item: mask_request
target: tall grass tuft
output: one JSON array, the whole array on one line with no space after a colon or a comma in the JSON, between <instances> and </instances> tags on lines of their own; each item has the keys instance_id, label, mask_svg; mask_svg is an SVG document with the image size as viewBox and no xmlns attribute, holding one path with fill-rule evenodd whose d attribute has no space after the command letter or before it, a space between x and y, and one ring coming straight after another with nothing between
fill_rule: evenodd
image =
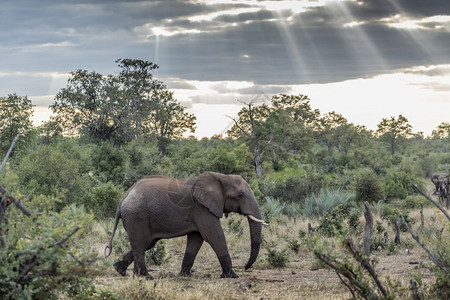
<instances>
[{"instance_id":1,"label":"tall grass tuft","mask_svg":"<svg viewBox=\"0 0 450 300\"><path fill-rule=\"evenodd\" d=\"M333 190L326 189L322 189L318 194L314 194L307 197L305 201L305 205L302 211L303 215L307 217L321 217L327 212L337 205L343 203L347 203L355 199L355 192L351 191L347 191L339 189Z\"/></svg>"}]
</instances>

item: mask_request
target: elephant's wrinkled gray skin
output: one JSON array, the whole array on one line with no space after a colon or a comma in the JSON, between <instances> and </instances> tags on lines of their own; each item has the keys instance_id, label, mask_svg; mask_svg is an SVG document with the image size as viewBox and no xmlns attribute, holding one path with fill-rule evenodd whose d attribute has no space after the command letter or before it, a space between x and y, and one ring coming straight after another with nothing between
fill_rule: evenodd
<instances>
[{"instance_id":1,"label":"elephant's wrinkled gray skin","mask_svg":"<svg viewBox=\"0 0 450 300\"><path fill-rule=\"evenodd\" d=\"M134 273L151 279L145 264L145 251L153 247L158 240L172 238L187 235L187 243L180 273L181 276L192 276L191 270L196 256L204 241L208 242L215 252L222 268L222 278L229 277L234 278L239 277L233 270L223 230L219 219L232 211L247 216L250 228L251 254L245 268L250 268L258 256L261 240L261 214L253 192L247 183L241 176L233 175L227 175L211 172L206 172L197 177L186 180L180 180L159 176L145 177L134 184L123 197L118 206L114 227L109 245L105 249L105 253L108 257L112 250L112 241L120 218L122 218L124 227L127 232L131 246L131 250L124 254L122 260L115 263L116 270L124 276L129 265L134 261Z\"/></svg>"}]
</instances>

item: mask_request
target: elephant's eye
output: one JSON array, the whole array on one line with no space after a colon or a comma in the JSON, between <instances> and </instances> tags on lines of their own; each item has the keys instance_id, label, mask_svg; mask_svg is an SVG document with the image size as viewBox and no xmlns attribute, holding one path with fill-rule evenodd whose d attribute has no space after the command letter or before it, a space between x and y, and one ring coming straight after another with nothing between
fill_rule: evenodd
<instances>
[{"instance_id":1,"label":"elephant's eye","mask_svg":"<svg viewBox=\"0 0 450 300\"><path fill-rule=\"evenodd\" d=\"M245 196L245 192L241 191L239 193L238 191L236 198L239 199L243 198Z\"/></svg>"}]
</instances>

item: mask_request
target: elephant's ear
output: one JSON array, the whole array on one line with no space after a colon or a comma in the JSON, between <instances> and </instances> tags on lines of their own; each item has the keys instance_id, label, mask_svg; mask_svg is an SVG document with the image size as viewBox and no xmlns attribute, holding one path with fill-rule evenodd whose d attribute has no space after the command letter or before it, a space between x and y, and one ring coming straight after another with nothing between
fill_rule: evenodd
<instances>
[{"instance_id":1,"label":"elephant's ear","mask_svg":"<svg viewBox=\"0 0 450 300\"><path fill-rule=\"evenodd\" d=\"M194 199L204 206L208 208L209 211L219 218L223 216L224 201L223 190L224 188L220 180L220 175L222 174L211 172L204 172L199 176L197 180L193 186L193 195Z\"/></svg>"}]
</instances>

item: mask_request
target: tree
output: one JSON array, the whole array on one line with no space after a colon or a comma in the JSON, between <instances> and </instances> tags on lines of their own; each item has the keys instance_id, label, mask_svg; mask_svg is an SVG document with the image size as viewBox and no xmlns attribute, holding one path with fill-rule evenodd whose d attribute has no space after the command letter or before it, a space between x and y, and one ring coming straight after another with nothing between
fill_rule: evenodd
<instances>
[{"instance_id":1,"label":"tree","mask_svg":"<svg viewBox=\"0 0 450 300\"><path fill-rule=\"evenodd\" d=\"M296 153L309 151L314 143L314 131L320 114L319 110L313 110L310 105L309 97L305 95L291 95L281 94L279 95L274 95L271 102L272 106L271 112L266 122L268 127L271 128L271 137L273 142L270 145L273 155L272 160L276 169L279 161L288 153Z\"/></svg>"},{"instance_id":2,"label":"tree","mask_svg":"<svg viewBox=\"0 0 450 300\"><path fill-rule=\"evenodd\" d=\"M434 130L432 132L432 137L437 138L445 139L446 138L450 138L450 123L448 122L442 122L442 123L438 125L438 127Z\"/></svg>"},{"instance_id":3,"label":"tree","mask_svg":"<svg viewBox=\"0 0 450 300\"><path fill-rule=\"evenodd\" d=\"M157 92L165 87L160 81L153 79L151 72L159 66L147 61L132 59L120 59L116 61L121 69L118 75L112 75L104 76L94 71L79 70L75 72L70 72L71 76L68 81L68 86L64 88L56 95L54 103L50 106L56 115L55 119L68 134L87 134L96 140L105 141L113 141L115 145L120 145L137 138L149 131L143 125L149 123L149 117L155 106Z\"/></svg>"},{"instance_id":4,"label":"tree","mask_svg":"<svg viewBox=\"0 0 450 300\"><path fill-rule=\"evenodd\" d=\"M122 122L126 124L123 128L127 130L131 139L139 138L145 131L143 125L152 111L154 111L156 103L158 100L158 92L165 88L163 83L153 78L152 71L160 67L152 62L135 59L118 59L116 62L121 70L119 74L118 79L124 98L123 104L126 110Z\"/></svg>"},{"instance_id":5,"label":"tree","mask_svg":"<svg viewBox=\"0 0 450 300\"><path fill-rule=\"evenodd\" d=\"M173 92L163 90L155 91L153 96L155 100L154 107L150 114L148 122L148 128L155 133L157 137L160 156L161 158L165 156L168 142L174 138L181 138L184 133L188 130L193 133L195 130L195 125L196 117L192 114L187 113L182 105L173 98Z\"/></svg>"},{"instance_id":6,"label":"tree","mask_svg":"<svg viewBox=\"0 0 450 300\"><path fill-rule=\"evenodd\" d=\"M118 103L121 97L115 97L111 95L119 93L117 86L114 93L112 92L114 84L113 78L106 79L100 74L94 71L89 73L87 70L78 70L75 72L71 72L68 81L68 86L56 94L54 103L50 106L52 111L57 115L51 119L60 124L66 133L70 135L87 134L96 139L105 141L112 139L115 132L119 126L120 113L117 108L124 107Z\"/></svg>"},{"instance_id":7,"label":"tree","mask_svg":"<svg viewBox=\"0 0 450 300\"><path fill-rule=\"evenodd\" d=\"M270 112L270 108L264 104L257 106L252 102L248 103L243 103L247 105L238 112L238 118L232 118L234 124L230 130L226 133L231 137L237 137L235 138L244 137L252 146L256 173L258 177L263 177L262 158L265 152L261 147L261 143L270 143L270 133L267 129L265 122Z\"/></svg>"},{"instance_id":8,"label":"tree","mask_svg":"<svg viewBox=\"0 0 450 300\"><path fill-rule=\"evenodd\" d=\"M22 136L18 143L23 143L27 140L22 137L29 136L32 131L33 127L31 119L33 112L33 106L30 100L25 96L19 96L15 94L11 94L6 97L0 97L0 150L2 153L7 151L11 143L16 136Z\"/></svg>"},{"instance_id":9,"label":"tree","mask_svg":"<svg viewBox=\"0 0 450 300\"><path fill-rule=\"evenodd\" d=\"M272 97L270 106L264 104L255 106L253 102L245 103L246 107L242 108L238 114L238 118L234 119L234 125L227 133L233 137L243 137L252 145L255 162L256 173L260 178L263 174L262 165L262 159L265 152L270 149L275 169L279 161L286 153L304 151L308 149L313 143L313 129L318 117L320 114L318 110L313 110L309 103L309 98L305 95L292 95L280 94Z\"/></svg>"},{"instance_id":10,"label":"tree","mask_svg":"<svg viewBox=\"0 0 450 300\"><path fill-rule=\"evenodd\" d=\"M362 138L361 135L366 129L362 126L356 126L352 123L348 123L347 119L340 114L333 112L328 113L321 118L318 123L318 127L317 131L318 135L318 139L327 146L329 153L331 153L332 149L335 148L339 151L338 152L347 155L352 145L353 144L358 142Z\"/></svg>"},{"instance_id":11,"label":"tree","mask_svg":"<svg viewBox=\"0 0 450 300\"><path fill-rule=\"evenodd\" d=\"M395 147L397 143L400 139L409 137L412 133L412 127L409 123L408 119L402 115L398 115L398 118L392 117L390 119L384 118L381 121L377 126L378 128L376 132L380 136L388 141L390 145L391 155L393 156L395 153Z\"/></svg>"}]
</instances>

